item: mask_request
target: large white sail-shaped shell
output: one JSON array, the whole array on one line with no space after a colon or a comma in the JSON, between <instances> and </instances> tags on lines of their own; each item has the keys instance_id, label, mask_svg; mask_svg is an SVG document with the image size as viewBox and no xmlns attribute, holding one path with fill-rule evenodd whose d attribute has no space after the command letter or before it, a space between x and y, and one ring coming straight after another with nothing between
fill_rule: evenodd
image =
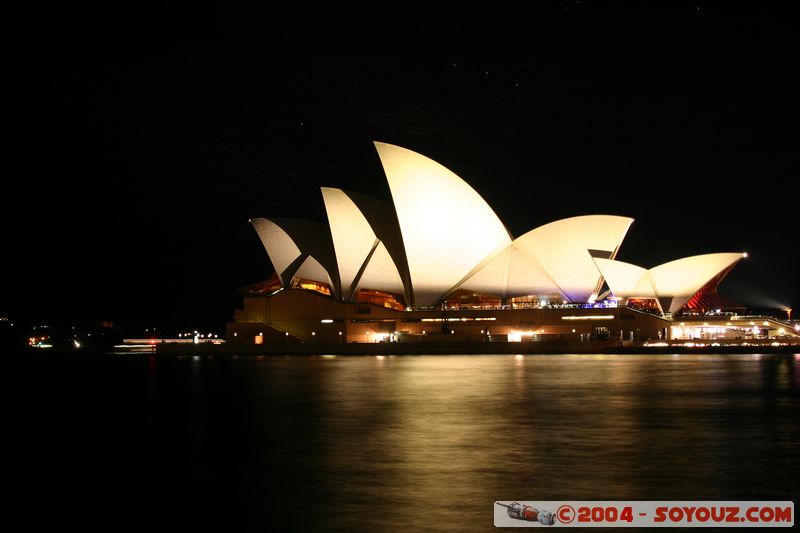
<instances>
[{"instance_id":1,"label":"large white sail-shaped shell","mask_svg":"<svg viewBox=\"0 0 800 533\"><path fill-rule=\"evenodd\" d=\"M306 220L286 218L258 218L251 220L279 276L284 287L289 287L293 278L298 277L328 284L333 294L338 296L340 291L332 244L326 227L320 223Z\"/></svg>"},{"instance_id":2,"label":"large white sail-shaped shell","mask_svg":"<svg viewBox=\"0 0 800 533\"><path fill-rule=\"evenodd\" d=\"M515 242L508 247L476 272L462 284L461 288L474 291L506 298L538 294L552 294L560 290L546 271L532 259L519 250Z\"/></svg>"},{"instance_id":3,"label":"large white sail-shaped shell","mask_svg":"<svg viewBox=\"0 0 800 533\"><path fill-rule=\"evenodd\" d=\"M309 255L303 262L298 269L294 272L293 276L297 278L325 283L333 288L334 284L328 272L314 257Z\"/></svg>"},{"instance_id":4,"label":"large white sail-shaped shell","mask_svg":"<svg viewBox=\"0 0 800 533\"><path fill-rule=\"evenodd\" d=\"M619 261L595 259L598 268L604 277L614 295L621 298L657 298L665 310L674 313L681 309L691 297L710 281L745 257L743 253L714 253L687 257L672 261L647 270L641 267Z\"/></svg>"},{"instance_id":5,"label":"large white sail-shaped shell","mask_svg":"<svg viewBox=\"0 0 800 533\"><path fill-rule=\"evenodd\" d=\"M356 205L345 192L339 189L322 187L321 189L330 228L341 283L342 293L345 297L349 297L353 285L365 262L377 243L377 238L370 224Z\"/></svg>"},{"instance_id":6,"label":"large white sail-shaped shell","mask_svg":"<svg viewBox=\"0 0 800 533\"><path fill-rule=\"evenodd\" d=\"M600 274L592 259L594 257L613 258L633 221L632 218L610 215L585 215L558 220L531 230L514 241L515 245L526 255L530 257L548 273L560 292L573 302L587 302L599 287L601 280Z\"/></svg>"},{"instance_id":7,"label":"large white sail-shaped shell","mask_svg":"<svg viewBox=\"0 0 800 533\"><path fill-rule=\"evenodd\" d=\"M398 270L383 242L378 243L364 270L362 275L358 281L357 289L369 289L385 291L399 294L403 294L404 287Z\"/></svg>"},{"instance_id":8,"label":"large white sail-shaped shell","mask_svg":"<svg viewBox=\"0 0 800 533\"><path fill-rule=\"evenodd\" d=\"M745 257L743 253L714 253L687 257L666 263L650 269L649 274L656 293L662 298L667 297L673 298L668 308L670 312L677 312L693 295L718 274L729 268Z\"/></svg>"},{"instance_id":9,"label":"large white sail-shaped shell","mask_svg":"<svg viewBox=\"0 0 800 533\"><path fill-rule=\"evenodd\" d=\"M509 234L494 212L477 192L458 176L440 164L416 152L390 144L375 142L376 147L385 172L395 207L405 250L416 306L426 306L434 304L484 260L502 251L511 241Z\"/></svg>"},{"instance_id":10,"label":"large white sail-shaped shell","mask_svg":"<svg viewBox=\"0 0 800 533\"><path fill-rule=\"evenodd\" d=\"M624 298L657 298L648 274L648 270L639 266L620 261L600 258L593 259L615 297Z\"/></svg>"},{"instance_id":11,"label":"large white sail-shaped shell","mask_svg":"<svg viewBox=\"0 0 800 533\"><path fill-rule=\"evenodd\" d=\"M263 245L276 272L284 285L290 280L284 279L283 275L287 269L301 254L300 250L289 234L278 225L266 218L254 218L251 222L257 233Z\"/></svg>"}]
</instances>

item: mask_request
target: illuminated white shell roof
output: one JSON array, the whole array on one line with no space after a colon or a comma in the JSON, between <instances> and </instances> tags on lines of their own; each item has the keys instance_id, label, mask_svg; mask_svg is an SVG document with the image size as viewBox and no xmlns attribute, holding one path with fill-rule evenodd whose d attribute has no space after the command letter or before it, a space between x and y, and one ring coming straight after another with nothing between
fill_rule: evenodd
<instances>
[{"instance_id":1,"label":"illuminated white shell roof","mask_svg":"<svg viewBox=\"0 0 800 533\"><path fill-rule=\"evenodd\" d=\"M594 260L615 296L623 298L653 298L669 300L669 308L664 311L676 312L699 290L716 276L746 256L740 253L714 253L687 257L659 265L649 270L630 264L618 261L599 259Z\"/></svg>"},{"instance_id":2,"label":"illuminated white shell roof","mask_svg":"<svg viewBox=\"0 0 800 533\"><path fill-rule=\"evenodd\" d=\"M536 294L547 294L558 292L558 288L545 270L532 259L519 250L515 242L508 247L469 278L460 288L506 298Z\"/></svg>"},{"instance_id":3,"label":"illuminated white shell roof","mask_svg":"<svg viewBox=\"0 0 800 533\"><path fill-rule=\"evenodd\" d=\"M353 201L340 189L322 187L321 189L329 223L341 283L342 295L347 299L351 293L351 288L366 259L377 243L377 238L369 223Z\"/></svg>"},{"instance_id":4,"label":"illuminated white shell roof","mask_svg":"<svg viewBox=\"0 0 800 533\"><path fill-rule=\"evenodd\" d=\"M416 306L425 306L434 304L485 259L494 256L510 244L511 240L506 229L493 211L473 188L452 172L438 163L413 151L386 143L374 142L387 178L396 211L404 245Z\"/></svg>"},{"instance_id":5,"label":"illuminated white shell roof","mask_svg":"<svg viewBox=\"0 0 800 533\"><path fill-rule=\"evenodd\" d=\"M284 280L283 275L286 270L301 254L300 250L286 231L270 220L263 218L251 219L251 221L277 273L284 283L290 280Z\"/></svg>"},{"instance_id":6,"label":"illuminated white shell roof","mask_svg":"<svg viewBox=\"0 0 800 533\"><path fill-rule=\"evenodd\" d=\"M316 281L320 281L326 283L333 289L334 285L327 271L314 257L309 255L303 262L293 275L293 277Z\"/></svg>"},{"instance_id":7,"label":"illuminated white shell roof","mask_svg":"<svg viewBox=\"0 0 800 533\"><path fill-rule=\"evenodd\" d=\"M476 191L447 168L421 154L393 145L375 142L395 207L359 194L332 188L322 189L330 230L318 223L293 219L255 219L251 220L284 286L295 276L329 284L336 299L351 300L359 288L402 293L408 305L430 306L458 288L504 297L559 293L572 302L588 302L600 287L604 277L615 296L656 298L674 313L700 288L744 256L737 253L706 254L672 261L649 270L613 259L634 219L610 215L586 215L559 220L534 229L512 241L501 221Z\"/></svg>"},{"instance_id":8,"label":"illuminated white shell roof","mask_svg":"<svg viewBox=\"0 0 800 533\"><path fill-rule=\"evenodd\" d=\"M404 288L398 270L384 244L377 237L368 220L353 200L341 189L322 187L322 192L331 232L341 282L342 294L345 299L350 299L360 287L403 294Z\"/></svg>"},{"instance_id":9,"label":"illuminated white shell roof","mask_svg":"<svg viewBox=\"0 0 800 533\"><path fill-rule=\"evenodd\" d=\"M744 258L742 253L715 253L688 257L669 262L655 267L649 271L652 284L656 293L662 297L669 296L674 298L670 306L670 311L674 312L678 310L701 288L718 274Z\"/></svg>"},{"instance_id":10,"label":"illuminated white shell roof","mask_svg":"<svg viewBox=\"0 0 800 533\"><path fill-rule=\"evenodd\" d=\"M572 302L587 302L602 280L592 258L592 253L600 252L607 257L613 258L633 221L632 218L610 215L585 215L559 220L534 229L516 239L513 243L521 252L543 268L555 284L558 290Z\"/></svg>"},{"instance_id":11,"label":"illuminated white shell roof","mask_svg":"<svg viewBox=\"0 0 800 533\"><path fill-rule=\"evenodd\" d=\"M650 281L647 269L628 263L620 261L600 258L595 258L594 260L614 296L621 298L639 297L640 298L656 298L657 296Z\"/></svg>"},{"instance_id":12,"label":"illuminated white shell roof","mask_svg":"<svg viewBox=\"0 0 800 533\"><path fill-rule=\"evenodd\" d=\"M404 287L398 270L383 242L379 241L362 275L358 281L357 289L369 289L385 291L401 294L403 293Z\"/></svg>"},{"instance_id":13,"label":"illuminated white shell roof","mask_svg":"<svg viewBox=\"0 0 800 533\"><path fill-rule=\"evenodd\" d=\"M294 277L328 283L334 295L339 295L338 275L333 254L333 247L326 231L325 226L319 223L300 219L276 218L269 219L258 218L251 220L279 276L284 287L288 287Z\"/></svg>"},{"instance_id":14,"label":"illuminated white shell roof","mask_svg":"<svg viewBox=\"0 0 800 533\"><path fill-rule=\"evenodd\" d=\"M507 296L508 277L508 271L511 252L510 245L493 259L481 267L463 283L458 287L463 289L501 297L503 298Z\"/></svg>"}]
</instances>

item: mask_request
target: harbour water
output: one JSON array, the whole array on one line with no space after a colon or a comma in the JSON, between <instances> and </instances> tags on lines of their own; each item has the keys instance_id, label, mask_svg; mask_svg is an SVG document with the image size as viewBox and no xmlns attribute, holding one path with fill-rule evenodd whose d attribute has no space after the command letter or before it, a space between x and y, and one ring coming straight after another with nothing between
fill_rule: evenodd
<instances>
[{"instance_id":1,"label":"harbour water","mask_svg":"<svg viewBox=\"0 0 800 533\"><path fill-rule=\"evenodd\" d=\"M18 356L8 370L6 389L11 391L12 478L19 498L14 507L24 512L30 527L75 524L86 530L168 527L184 530L492 531L494 500L797 500L800 472L800 355L750 355L627 355L363 356L162 357L149 355Z\"/></svg>"}]
</instances>

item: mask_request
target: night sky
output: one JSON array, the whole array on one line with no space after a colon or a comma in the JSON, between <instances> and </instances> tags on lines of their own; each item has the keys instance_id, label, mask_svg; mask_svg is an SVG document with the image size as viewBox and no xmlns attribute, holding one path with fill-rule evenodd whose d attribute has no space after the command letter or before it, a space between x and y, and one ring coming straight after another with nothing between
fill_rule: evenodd
<instances>
[{"instance_id":1,"label":"night sky","mask_svg":"<svg viewBox=\"0 0 800 533\"><path fill-rule=\"evenodd\" d=\"M636 218L617 258L647 267L697 253L747 251L751 257L734 269L720 292L752 306L800 306L797 257L798 41L795 17L777 10L720 10L691 2L669 10L609 9L582 2L560 2L537 7L532 14L434 11L398 6L390 13L325 11L244 12L200 11L168 4L157 9L68 7L46 13L16 12L7 20L19 37L9 51L14 71L10 165L4 174L4 252L0 313L21 319L110 320L123 325L222 327L240 301L236 289L267 278L273 269L247 218L261 216L290 216L325 220L319 186L341 187L388 199L390 194L371 140L399 144L435 159L463 178L487 200L515 237L558 218L601 212Z\"/></svg>"}]
</instances>

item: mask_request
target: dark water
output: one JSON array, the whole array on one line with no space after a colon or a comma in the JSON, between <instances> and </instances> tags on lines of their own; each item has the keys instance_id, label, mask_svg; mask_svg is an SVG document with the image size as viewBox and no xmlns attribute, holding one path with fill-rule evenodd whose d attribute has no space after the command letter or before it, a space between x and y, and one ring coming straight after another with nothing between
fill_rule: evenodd
<instances>
[{"instance_id":1,"label":"dark water","mask_svg":"<svg viewBox=\"0 0 800 533\"><path fill-rule=\"evenodd\" d=\"M75 358L29 357L6 368L6 438L12 445L6 456L17 495L12 506L26 515L29 527L79 525L85 530L167 527L177 530L490 531L494 500L586 500L797 499L800 473L800 356L507 356L164 358L140 354Z\"/></svg>"}]
</instances>

